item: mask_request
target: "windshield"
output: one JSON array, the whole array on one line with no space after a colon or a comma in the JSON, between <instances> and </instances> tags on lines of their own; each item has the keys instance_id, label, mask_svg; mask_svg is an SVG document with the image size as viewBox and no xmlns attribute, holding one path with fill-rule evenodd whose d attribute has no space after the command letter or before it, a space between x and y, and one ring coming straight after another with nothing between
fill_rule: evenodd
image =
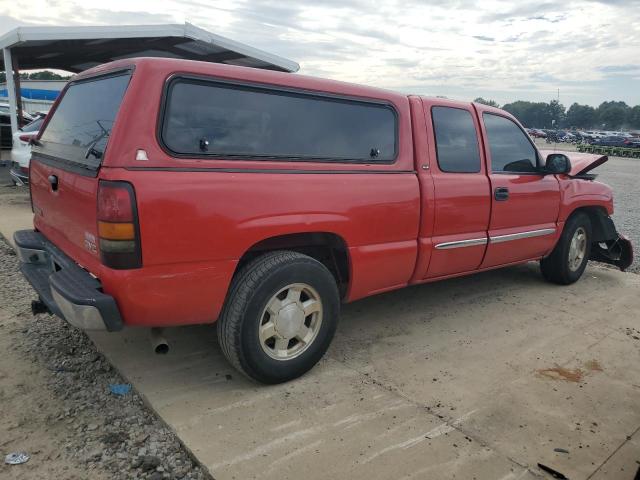
<instances>
[{"instance_id":1,"label":"windshield","mask_svg":"<svg viewBox=\"0 0 640 480\"><path fill-rule=\"evenodd\" d=\"M22 132L37 132L40 128L44 120L44 118L38 118L21 129Z\"/></svg>"},{"instance_id":2,"label":"windshield","mask_svg":"<svg viewBox=\"0 0 640 480\"><path fill-rule=\"evenodd\" d=\"M42 148L49 155L94 169L99 167L118 111L131 76L127 72L116 75L72 83L67 90L45 129L41 138Z\"/></svg>"}]
</instances>

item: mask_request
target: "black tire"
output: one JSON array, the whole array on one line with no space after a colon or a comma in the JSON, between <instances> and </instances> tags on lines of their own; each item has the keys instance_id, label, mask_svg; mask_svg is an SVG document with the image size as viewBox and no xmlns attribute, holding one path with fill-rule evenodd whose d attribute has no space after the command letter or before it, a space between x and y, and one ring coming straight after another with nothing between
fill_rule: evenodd
<instances>
[{"instance_id":1,"label":"black tire","mask_svg":"<svg viewBox=\"0 0 640 480\"><path fill-rule=\"evenodd\" d=\"M335 279L328 269L320 262L308 256L293 251L278 251L265 254L249 262L234 278L222 313L217 323L217 332L220 345L225 356L234 367L247 376L259 382L270 384L285 382L303 375L319 361L328 348L336 330L340 308L340 298ZM318 295L322 307L321 320L314 337L299 355L289 359L274 359L266 353L259 335L259 331L266 306L280 290L292 284L305 284L313 288Z\"/></svg>"},{"instance_id":2,"label":"black tire","mask_svg":"<svg viewBox=\"0 0 640 480\"><path fill-rule=\"evenodd\" d=\"M581 277L587 265L591 250L592 228L591 222L589 216L582 212L578 212L570 217L566 223L560 238L556 246L550 255L540 261L541 270L545 279L556 284L567 285L574 283ZM572 240L580 228L586 235L586 243L584 255L578 267L571 268L570 249Z\"/></svg>"}]
</instances>

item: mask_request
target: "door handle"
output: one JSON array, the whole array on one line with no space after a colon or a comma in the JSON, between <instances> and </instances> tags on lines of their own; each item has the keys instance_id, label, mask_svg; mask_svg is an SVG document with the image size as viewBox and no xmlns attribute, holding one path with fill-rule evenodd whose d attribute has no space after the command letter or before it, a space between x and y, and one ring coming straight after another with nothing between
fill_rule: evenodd
<instances>
[{"instance_id":1,"label":"door handle","mask_svg":"<svg viewBox=\"0 0 640 480\"><path fill-rule=\"evenodd\" d=\"M55 175L50 175L48 178L48 180L50 184L53 191L57 191L58 187L58 177Z\"/></svg>"},{"instance_id":2,"label":"door handle","mask_svg":"<svg viewBox=\"0 0 640 480\"><path fill-rule=\"evenodd\" d=\"M509 196L509 191L507 187L496 187L494 191L494 197L496 201L504 201L508 200Z\"/></svg>"}]
</instances>

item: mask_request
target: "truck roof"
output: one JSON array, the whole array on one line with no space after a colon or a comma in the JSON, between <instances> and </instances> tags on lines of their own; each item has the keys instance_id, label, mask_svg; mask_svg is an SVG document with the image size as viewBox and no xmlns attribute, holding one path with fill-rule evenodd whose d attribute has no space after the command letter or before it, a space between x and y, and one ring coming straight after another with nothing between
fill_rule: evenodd
<instances>
[{"instance_id":1,"label":"truck roof","mask_svg":"<svg viewBox=\"0 0 640 480\"><path fill-rule=\"evenodd\" d=\"M156 73L169 75L176 72L208 76L215 76L252 82L285 85L300 89L347 93L356 97L377 98L397 101L414 95L402 93L386 89L312 76L224 64L180 59L146 57L138 57L106 63L82 72L71 78L75 80L121 68L134 67L151 67ZM451 105L468 106L472 102L466 102L440 98L436 99ZM419 96L423 98L435 99L435 97Z\"/></svg>"}]
</instances>

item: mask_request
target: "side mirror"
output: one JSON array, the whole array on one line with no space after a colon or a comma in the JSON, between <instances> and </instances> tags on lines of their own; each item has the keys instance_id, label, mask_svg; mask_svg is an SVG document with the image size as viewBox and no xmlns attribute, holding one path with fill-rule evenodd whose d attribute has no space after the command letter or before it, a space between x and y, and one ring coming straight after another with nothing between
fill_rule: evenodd
<instances>
[{"instance_id":1,"label":"side mirror","mask_svg":"<svg viewBox=\"0 0 640 480\"><path fill-rule=\"evenodd\" d=\"M571 170L571 164L569 159L566 155L558 153L551 153L546 158L546 162L544 170L544 173L551 174L568 174Z\"/></svg>"}]
</instances>

